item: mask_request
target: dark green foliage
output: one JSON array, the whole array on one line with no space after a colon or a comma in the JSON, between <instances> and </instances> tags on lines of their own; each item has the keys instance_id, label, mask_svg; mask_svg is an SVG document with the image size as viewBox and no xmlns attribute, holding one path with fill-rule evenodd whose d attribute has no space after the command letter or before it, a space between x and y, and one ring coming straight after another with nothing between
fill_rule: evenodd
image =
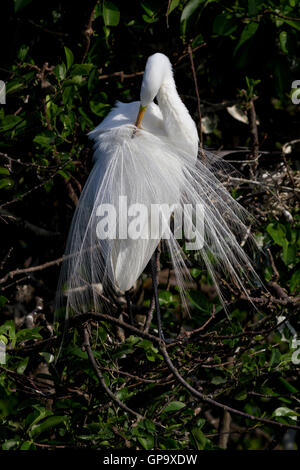
<instances>
[{"instance_id":1,"label":"dark green foliage","mask_svg":"<svg viewBox=\"0 0 300 470\"><path fill-rule=\"evenodd\" d=\"M7 0L1 8L5 23L1 29L3 51L0 78L6 82L6 105L0 105L0 204L1 243L0 341L6 348L6 362L0 365L0 443L3 450L18 449L23 450L58 447L173 449L216 449L221 445L218 426L224 412L191 396L171 375L156 344L126 332L123 340L112 322L91 322L91 345L106 384L123 403L144 416L140 421L124 411L104 392L83 348L82 329L73 326L66 333L61 347L62 325L53 324L55 290L67 234L77 201L92 165L92 147L86 136L109 111L117 99L126 102L139 99L141 76L147 56L160 50L172 60L178 91L198 124L199 116L188 47L192 48L201 101L201 112L210 131L203 133L206 147L229 149L253 146L252 135L248 125L230 116L226 108L237 104L245 117L253 101L259 118L258 135L262 155L254 176L247 166L236 164L242 179L256 179L258 184L231 183L229 190L256 218L252 230L261 250L255 257L255 266L270 293L255 285L251 293L255 307L224 279L229 319L216 297L210 278L197 259L189 254L193 283L189 291L190 319L184 313L166 252L161 254L161 282L159 296L166 336L173 337L207 325L192 338L168 349L171 359L186 380L198 390L220 402L255 416L289 424L299 424L299 321L296 316L299 305L299 179L295 147L282 161L281 148L285 143L299 138L299 106L291 102L292 82L300 78L299 50L300 8L296 0L243 0L235 1L171 0L167 16L168 1L155 0L111 1L87 0L81 9L72 1ZM275 426L249 420L231 413L232 423L228 449L265 449L277 430ZM145 275L134 301L143 320L151 302L151 289ZM54 260L59 261L36 271L25 270ZM289 319L278 330L277 322ZM246 159L245 153L240 153L236 160ZM154 316L150 332L157 328Z\"/></svg>"}]
</instances>

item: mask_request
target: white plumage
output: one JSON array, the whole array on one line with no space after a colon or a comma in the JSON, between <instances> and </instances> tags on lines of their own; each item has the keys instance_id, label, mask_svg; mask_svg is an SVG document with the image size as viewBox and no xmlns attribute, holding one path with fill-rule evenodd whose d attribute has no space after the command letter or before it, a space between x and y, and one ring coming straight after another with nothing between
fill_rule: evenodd
<instances>
[{"instance_id":1,"label":"white plumage","mask_svg":"<svg viewBox=\"0 0 300 470\"><path fill-rule=\"evenodd\" d=\"M162 54L156 53L148 59L141 88L141 102L118 103L103 121L88 136L94 140L94 166L81 195L73 220L68 240L66 255L61 274L60 289L66 289L68 311L72 313L101 308L103 287L107 297L116 289L129 290L144 270L162 237L168 235L167 242L179 287L184 299L184 285L189 276L184 253L170 228L170 212L166 209L161 210L165 225L157 224L155 238L121 238L121 223L127 223L125 209L120 206L120 196L127 197L127 206L141 204L149 208L149 217L138 219L142 227L141 233L146 233L150 223L150 209L153 204L182 205L190 204L189 220L199 238L203 238L203 248L198 251L218 289L216 274L218 269L229 275L244 289L242 274L254 273L249 261L238 240L243 237L246 229L242 219L247 214L222 185L215 175L219 162L217 158L205 151L205 160L198 156L198 136L195 124L177 92L169 59ZM99 239L97 232L99 220L99 208L106 204L114 205L117 216L117 234L115 239ZM204 233L195 226L195 208L198 204L204 209ZM158 105L153 102L156 96Z\"/></svg>"}]
</instances>

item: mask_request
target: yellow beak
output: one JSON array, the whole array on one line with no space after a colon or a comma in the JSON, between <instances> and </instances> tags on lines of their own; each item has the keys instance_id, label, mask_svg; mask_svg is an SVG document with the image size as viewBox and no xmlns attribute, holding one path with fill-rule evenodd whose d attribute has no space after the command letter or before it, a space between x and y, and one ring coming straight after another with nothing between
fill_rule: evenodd
<instances>
[{"instance_id":1,"label":"yellow beak","mask_svg":"<svg viewBox=\"0 0 300 470\"><path fill-rule=\"evenodd\" d=\"M144 115L147 108L147 106L143 106L141 104L139 110L135 124L136 128L139 128Z\"/></svg>"}]
</instances>

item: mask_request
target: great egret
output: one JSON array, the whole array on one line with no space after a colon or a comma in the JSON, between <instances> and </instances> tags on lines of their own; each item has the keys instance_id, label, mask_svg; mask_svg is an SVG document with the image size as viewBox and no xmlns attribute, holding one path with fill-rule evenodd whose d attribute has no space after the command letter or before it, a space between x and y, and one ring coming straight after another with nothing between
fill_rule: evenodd
<instances>
[{"instance_id":1,"label":"great egret","mask_svg":"<svg viewBox=\"0 0 300 470\"><path fill-rule=\"evenodd\" d=\"M248 230L243 221L247 213L231 196L215 175L220 160L208 152L202 151L198 158L198 136L195 124L177 92L170 61L164 54L156 53L148 58L141 87L140 102L124 103L119 102L102 122L88 136L94 140L94 166L82 192L72 223L68 240L65 260L62 268L60 284L67 298L67 312L72 313L87 311L92 308L101 309L104 291L106 297L118 290L127 291L132 287L147 265L162 238L166 239L181 294L184 300L185 283L189 276L184 251L178 243L178 227L171 229L170 206L176 204L185 210L185 224L191 228L195 237L203 246L197 249L197 256L203 260L222 298L216 275L217 270L230 275L236 284L245 290L243 277L254 271L248 258L238 242ZM160 220L151 220L151 207L160 205ZM197 207L202 207L202 227L197 226ZM129 236L130 224L134 226L134 233L139 232L140 236ZM98 236L101 231L106 225L107 236ZM149 209L148 213L138 213L141 206ZM148 230L151 223L155 233L150 236ZM157 98L158 106L152 101Z\"/></svg>"}]
</instances>

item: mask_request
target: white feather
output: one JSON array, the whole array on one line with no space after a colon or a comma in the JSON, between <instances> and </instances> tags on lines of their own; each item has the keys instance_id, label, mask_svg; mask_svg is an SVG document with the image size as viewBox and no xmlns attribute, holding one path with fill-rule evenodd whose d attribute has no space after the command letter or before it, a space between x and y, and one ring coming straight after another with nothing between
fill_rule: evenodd
<instances>
[{"instance_id":1,"label":"white feather","mask_svg":"<svg viewBox=\"0 0 300 470\"><path fill-rule=\"evenodd\" d=\"M118 215L120 196L126 196L128 207L133 204L143 204L150 210L152 204L191 204L190 220L193 224L197 204L203 206L205 219L204 232L196 234L204 239L204 244L199 253L218 289L217 271L229 274L244 291L244 279L254 271L247 256L239 243L247 229L243 221L247 213L230 195L215 175L219 160L207 152L205 159L198 158L198 137L195 124L177 93L170 62L163 54L156 54L148 59L141 89L141 102L118 103L105 119L89 135L94 141L94 166L84 188L72 222L60 282L60 290L65 287L69 312L81 312L92 308L101 309L102 295L99 286L103 286L108 297L117 289L125 291L131 288L144 270L162 237L169 234L167 242L183 300L185 281L189 276L184 253L170 229L170 217L168 211L162 212L167 226L157 226L157 236L151 239L121 239L118 231L116 239L100 240L96 231L99 218L96 211L104 204L113 204ZM137 130L133 139L134 123L141 104L147 107L142 123L142 128ZM150 223L150 216L141 221L145 232ZM116 222L121 223L126 214L121 212ZM155 96L158 101L158 106L152 102Z\"/></svg>"}]
</instances>

